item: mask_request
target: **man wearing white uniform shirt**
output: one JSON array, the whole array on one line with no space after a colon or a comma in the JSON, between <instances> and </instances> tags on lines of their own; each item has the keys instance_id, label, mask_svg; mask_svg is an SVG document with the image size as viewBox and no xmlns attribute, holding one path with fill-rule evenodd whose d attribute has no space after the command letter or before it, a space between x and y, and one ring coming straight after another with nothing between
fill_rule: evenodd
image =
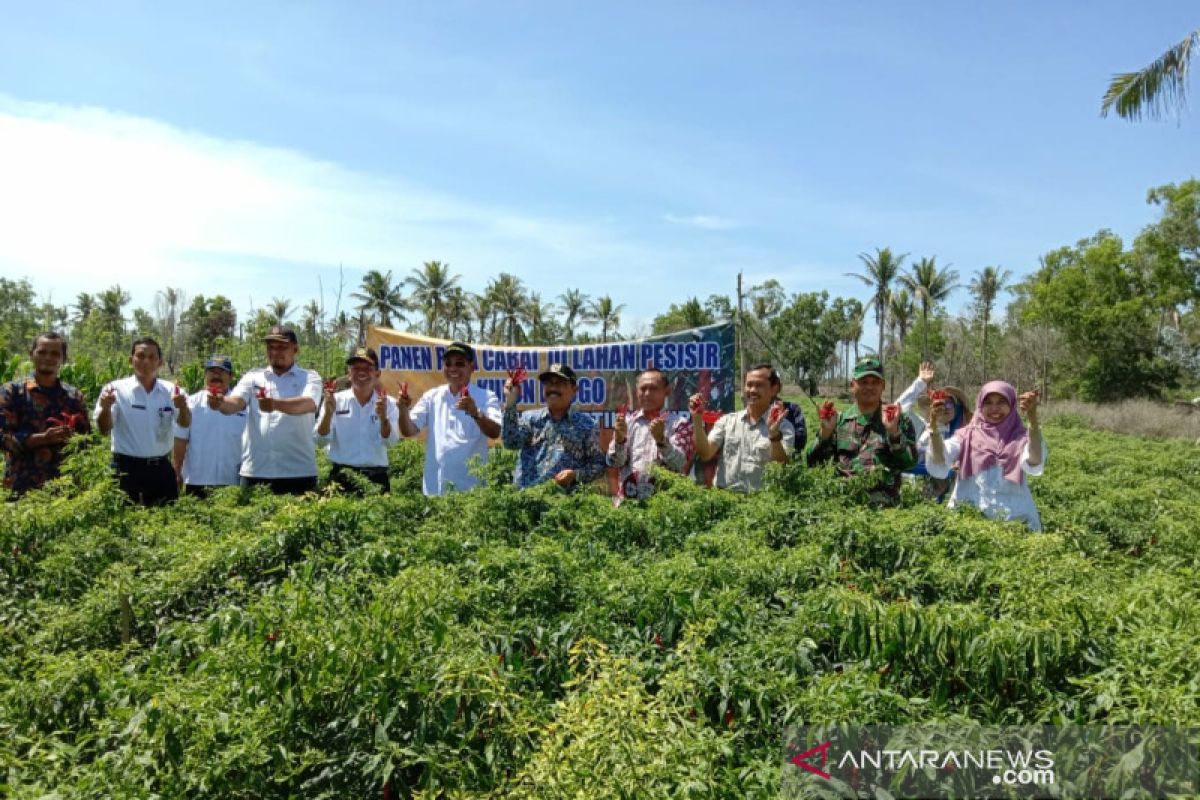
<instances>
[{"instance_id":1,"label":"man wearing white uniform shirt","mask_svg":"<svg viewBox=\"0 0 1200 800\"><path fill-rule=\"evenodd\" d=\"M445 348L443 356L443 371L448 383L426 391L410 410L407 394L402 392L399 398L399 420L401 433L407 437L417 436L423 429L428 432L425 449L423 492L428 496L441 495L451 490L465 491L477 485L478 480L468 472L468 461L477 455L482 463L487 462L489 440L499 437L502 415L499 399L493 392L472 383L471 379L475 366L474 349L462 342L454 342Z\"/></svg>"},{"instance_id":2,"label":"man wearing white uniform shirt","mask_svg":"<svg viewBox=\"0 0 1200 800\"><path fill-rule=\"evenodd\" d=\"M333 465L330 480L351 493L360 493L359 488L347 476L351 473L356 473L379 486L383 492L390 492L388 469L388 447L399 440L398 406L378 386L379 372L377 354L373 348L359 348L346 360L351 388L335 393L326 389L316 430L317 441L324 446Z\"/></svg>"},{"instance_id":3,"label":"man wearing white uniform shirt","mask_svg":"<svg viewBox=\"0 0 1200 800\"><path fill-rule=\"evenodd\" d=\"M238 485L244 435L248 414L245 410L227 416L209 407L207 400L210 394L225 395L229 390L233 372L232 362L226 356L213 356L205 362L205 387L188 397L188 406L192 414L192 425L187 429L176 424L173 459L176 472L180 475L184 494L206 497L210 489L221 486Z\"/></svg>"},{"instance_id":4,"label":"man wearing white uniform shirt","mask_svg":"<svg viewBox=\"0 0 1200 800\"><path fill-rule=\"evenodd\" d=\"M175 384L158 379L157 372L162 363L161 350L155 339L144 337L133 342L130 359L135 374L108 384L101 393L93 412L99 432L112 437L112 463L122 489L134 502L144 505L159 505L178 498L177 476L171 462L172 434L174 424L186 429L191 423L191 414L184 395Z\"/></svg>"},{"instance_id":5,"label":"man wearing white uniform shirt","mask_svg":"<svg viewBox=\"0 0 1200 800\"><path fill-rule=\"evenodd\" d=\"M242 486L268 485L275 494L300 494L317 489L317 472L313 433L317 405L321 398L321 379L317 372L296 367L295 360L299 347L294 330L277 325L272 327L264 339L269 367L248 371L227 396L209 395L208 406L230 416L246 409L249 413L243 444L243 454L240 474Z\"/></svg>"}]
</instances>

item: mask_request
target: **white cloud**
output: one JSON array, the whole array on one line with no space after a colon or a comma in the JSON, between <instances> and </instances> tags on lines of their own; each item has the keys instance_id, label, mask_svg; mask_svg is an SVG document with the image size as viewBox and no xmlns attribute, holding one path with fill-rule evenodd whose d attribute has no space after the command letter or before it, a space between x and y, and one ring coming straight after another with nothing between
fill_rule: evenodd
<instances>
[{"instance_id":1,"label":"white cloud","mask_svg":"<svg viewBox=\"0 0 1200 800\"><path fill-rule=\"evenodd\" d=\"M362 269L390 269L400 277L431 258L449 262L467 288L478 289L501 269L519 273L531 287L556 294L566 285L583 285L587 270L616 263L632 267L662 263L662 254L628 241L612 222L580 222L541 218L502 208L489 208L392 177L371 176L291 150L185 132L157 121L101 109L24 102L0 96L0 272L11 277L28 276L41 291L52 291L58 302L117 283L132 293L134 305L149 306L155 291L171 285L192 293L225 294L241 307L251 294L259 305L277 294L301 303L317 293L317 276L323 272L327 300L338 264L345 264L353 288Z\"/></svg>"},{"instance_id":2,"label":"white cloud","mask_svg":"<svg viewBox=\"0 0 1200 800\"><path fill-rule=\"evenodd\" d=\"M664 215L664 219L673 224L694 227L709 230L728 230L740 227L739 223L730 219L709 215L703 215L681 216L669 213Z\"/></svg>"}]
</instances>

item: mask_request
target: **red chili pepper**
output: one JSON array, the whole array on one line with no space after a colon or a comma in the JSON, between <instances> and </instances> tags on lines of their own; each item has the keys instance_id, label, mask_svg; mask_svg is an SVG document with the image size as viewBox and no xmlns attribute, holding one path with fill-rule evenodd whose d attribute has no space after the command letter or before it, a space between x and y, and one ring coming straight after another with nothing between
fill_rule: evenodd
<instances>
[{"instance_id":1,"label":"red chili pepper","mask_svg":"<svg viewBox=\"0 0 1200 800\"><path fill-rule=\"evenodd\" d=\"M703 412L703 420L706 425L714 424L723 414L723 412L717 411L706 411Z\"/></svg>"},{"instance_id":2,"label":"red chili pepper","mask_svg":"<svg viewBox=\"0 0 1200 800\"><path fill-rule=\"evenodd\" d=\"M619 404L616 410L617 415L622 417L626 416L627 412L627 405L623 403Z\"/></svg>"},{"instance_id":3,"label":"red chili pepper","mask_svg":"<svg viewBox=\"0 0 1200 800\"><path fill-rule=\"evenodd\" d=\"M256 386L255 389L256 393L256 397L261 400L267 398L267 391L266 387L260 386Z\"/></svg>"},{"instance_id":4,"label":"red chili pepper","mask_svg":"<svg viewBox=\"0 0 1200 800\"><path fill-rule=\"evenodd\" d=\"M894 422L897 418L900 411L900 406L896 404L889 404L884 407L883 412L884 420L889 423Z\"/></svg>"},{"instance_id":5,"label":"red chili pepper","mask_svg":"<svg viewBox=\"0 0 1200 800\"><path fill-rule=\"evenodd\" d=\"M328 380L323 383L325 393L326 392L332 394L336 392L336 380Z\"/></svg>"},{"instance_id":6,"label":"red chili pepper","mask_svg":"<svg viewBox=\"0 0 1200 800\"><path fill-rule=\"evenodd\" d=\"M663 646L663 641L661 635L656 633L654 637L654 642L657 647L661 649Z\"/></svg>"},{"instance_id":7,"label":"red chili pepper","mask_svg":"<svg viewBox=\"0 0 1200 800\"><path fill-rule=\"evenodd\" d=\"M768 417L768 424L773 425L779 422L783 417L786 412L786 409L781 402L776 401L771 406Z\"/></svg>"},{"instance_id":8,"label":"red chili pepper","mask_svg":"<svg viewBox=\"0 0 1200 800\"><path fill-rule=\"evenodd\" d=\"M407 382L400 382L398 389L399 389L399 397L406 401L410 401L409 390L409 386Z\"/></svg>"},{"instance_id":9,"label":"red chili pepper","mask_svg":"<svg viewBox=\"0 0 1200 800\"><path fill-rule=\"evenodd\" d=\"M702 394L698 394L689 399L689 410L693 413L699 412L703 413L706 412L707 406L707 398Z\"/></svg>"},{"instance_id":10,"label":"red chili pepper","mask_svg":"<svg viewBox=\"0 0 1200 800\"><path fill-rule=\"evenodd\" d=\"M833 420L837 415L835 405L833 401L825 401L820 407L818 412L821 420Z\"/></svg>"},{"instance_id":11,"label":"red chili pepper","mask_svg":"<svg viewBox=\"0 0 1200 800\"><path fill-rule=\"evenodd\" d=\"M514 385L518 386L527 378L527 371L523 366L519 366L514 369L508 370L508 374L510 379Z\"/></svg>"},{"instance_id":12,"label":"red chili pepper","mask_svg":"<svg viewBox=\"0 0 1200 800\"><path fill-rule=\"evenodd\" d=\"M735 717L734 713L731 709L727 708L724 715L724 724L729 728L733 728L735 725Z\"/></svg>"},{"instance_id":13,"label":"red chili pepper","mask_svg":"<svg viewBox=\"0 0 1200 800\"><path fill-rule=\"evenodd\" d=\"M464 384L460 392L460 397L465 398L469 397L469 386Z\"/></svg>"},{"instance_id":14,"label":"red chili pepper","mask_svg":"<svg viewBox=\"0 0 1200 800\"><path fill-rule=\"evenodd\" d=\"M182 394L179 384L174 384L173 396L178 398Z\"/></svg>"},{"instance_id":15,"label":"red chili pepper","mask_svg":"<svg viewBox=\"0 0 1200 800\"><path fill-rule=\"evenodd\" d=\"M931 401L936 402L940 401L944 402L950 398L949 393L942 389L938 389L930 392L930 397Z\"/></svg>"}]
</instances>

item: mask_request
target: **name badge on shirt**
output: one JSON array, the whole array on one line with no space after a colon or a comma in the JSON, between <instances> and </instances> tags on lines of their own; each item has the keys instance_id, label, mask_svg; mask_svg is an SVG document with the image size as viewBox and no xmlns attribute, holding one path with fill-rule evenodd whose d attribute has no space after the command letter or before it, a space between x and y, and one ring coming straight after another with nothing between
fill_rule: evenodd
<instances>
[{"instance_id":1,"label":"name badge on shirt","mask_svg":"<svg viewBox=\"0 0 1200 800\"><path fill-rule=\"evenodd\" d=\"M131 408L134 409L142 410L146 410L146 406L141 404L131 404Z\"/></svg>"},{"instance_id":2,"label":"name badge on shirt","mask_svg":"<svg viewBox=\"0 0 1200 800\"><path fill-rule=\"evenodd\" d=\"M335 415L348 415L351 413L349 409L344 409L346 410L339 410L335 411Z\"/></svg>"}]
</instances>

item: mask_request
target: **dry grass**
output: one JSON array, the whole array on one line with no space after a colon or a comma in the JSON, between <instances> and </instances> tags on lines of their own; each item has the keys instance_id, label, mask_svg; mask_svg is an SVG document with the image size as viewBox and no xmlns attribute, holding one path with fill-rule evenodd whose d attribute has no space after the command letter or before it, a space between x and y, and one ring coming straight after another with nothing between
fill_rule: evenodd
<instances>
[{"instance_id":1,"label":"dry grass","mask_svg":"<svg viewBox=\"0 0 1200 800\"><path fill-rule=\"evenodd\" d=\"M1177 404L1159 403L1147 400L1131 400L1109 404L1095 404L1076 401L1055 401L1047 403L1043 412L1043 418L1048 420L1057 418L1061 421L1076 419L1091 427L1103 430L1146 437L1184 439L1200 445L1200 407Z\"/></svg>"}]
</instances>

